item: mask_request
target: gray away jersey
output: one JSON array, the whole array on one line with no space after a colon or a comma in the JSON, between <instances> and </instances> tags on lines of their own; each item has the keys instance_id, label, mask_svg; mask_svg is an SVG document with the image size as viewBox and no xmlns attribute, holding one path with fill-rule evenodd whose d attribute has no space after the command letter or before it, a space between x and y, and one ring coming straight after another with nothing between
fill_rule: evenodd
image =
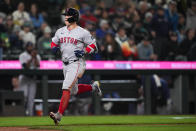
<instances>
[{"instance_id":1,"label":"gray away jersey","mask_svg":"<svg viewBox=\"0 0 196 131\"><path fill-rule=\"evenodd\" d=\"M52 39L52 43L53 42L60 47L60 50L62 54L62 60L73 60L77 59L77 58L74 53L75 50L84 50L85 47L91 44L95 44L96 46L96 41L92 36L89 31L86 30L79 26L70 31L67 28L67 26L64 26L56 31L55 35Z\"/></svg>"}]
</instances>

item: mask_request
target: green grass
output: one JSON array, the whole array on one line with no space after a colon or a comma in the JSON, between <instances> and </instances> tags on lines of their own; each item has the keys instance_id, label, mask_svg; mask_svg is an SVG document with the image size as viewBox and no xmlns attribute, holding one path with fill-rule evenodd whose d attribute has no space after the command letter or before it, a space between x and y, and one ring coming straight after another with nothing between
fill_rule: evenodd
<instances>
[{"instance_id":1,"label":"green grass","mask_svg":"<svg viewBox=\"0 0 196 131\"><path fill-rule=\"evenodd\" d=\"M182 115L178 116L161 116L156 115L152 116L132 116L129 115L125 116L67 116L63 117L61 122L58 126L54 126L53 121L48 117L0 117L0 127L6 127L23 126L28 127L32 129L52 129L70 131L131 131L139 131L143 130L148 131L170 131L168 130L175 131L196 131L196 116L186 116ZM180 118L184 117L184 119L180 119ZM176 119L172 118L176 117Z\"/></svg>"}]
</instances>

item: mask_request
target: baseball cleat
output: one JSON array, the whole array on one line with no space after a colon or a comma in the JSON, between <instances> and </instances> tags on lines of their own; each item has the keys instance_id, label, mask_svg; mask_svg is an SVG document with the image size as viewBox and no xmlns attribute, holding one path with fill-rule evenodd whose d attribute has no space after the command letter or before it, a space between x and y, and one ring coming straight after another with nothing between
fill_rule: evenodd
<instances>
[{"instance_id":1,"label":"baseball cleat","mask_svg":"<svg viewBox=\"0 0 196 131\"><path fill-rule=\"evenodd\" d=\"M58 119L58 114L56 113L50 112L50 118L53 119L53 120L56 126L57 125L58 125L61 119L59 117Z\"/></svg>"},{"instance_id":2,"label":"baseball cleat","mask_svg":"<svg viewBox=\"0 0 196 131\"><path fill-rule=\"evenodd\" d=\"M94 88L95 93L96 92L98 96L102 96L102 92L100 88L100 82L98 81L94 81L92 85Z\"/></svg>"}]
</instances>

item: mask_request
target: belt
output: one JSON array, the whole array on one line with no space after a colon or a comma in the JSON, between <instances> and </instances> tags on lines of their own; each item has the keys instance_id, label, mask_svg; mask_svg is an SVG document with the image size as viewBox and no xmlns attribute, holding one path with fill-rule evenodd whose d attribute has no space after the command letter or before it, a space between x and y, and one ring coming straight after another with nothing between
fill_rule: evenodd
<instances>
[{"instance_id":1,"label":"belt","mask_svg":"<svg viewBox=\"0 0 196 131\"><path fill-rule=\"evenodd\" d=\"M62 62L66 65L70 64L77 61L80 59L76 59L76 60L64 61Z\"/></svg>"}]
</instances>

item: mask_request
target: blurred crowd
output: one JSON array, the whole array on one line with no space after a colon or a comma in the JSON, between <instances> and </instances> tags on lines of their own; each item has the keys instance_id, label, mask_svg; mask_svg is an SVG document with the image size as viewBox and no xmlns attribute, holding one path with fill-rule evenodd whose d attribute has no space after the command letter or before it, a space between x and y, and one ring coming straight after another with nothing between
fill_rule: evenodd
<instances>
[{"instance_id":1,"label":"blurred crowd","mask_svg":"<svg viewBox=\"0 0 196 131\"><path fill-rule=\"evenodd\" d=\"M34 45L43 60L48 60L59 59L50 51L50 43L55 31L60 27L64 26L64 18L60 15L67 7L74 7L80 11L80 18L79 25L89 30L96 39L99 50L99 52L88 57L87 59L94 60L141 60L164 61L192 61L196 60L196 45L195 41L196 17L196 0L135 0L82 0L47 0L43 1L39 0L31 0L27 1L15 0L0 0L0 60L11 60L18 59L19 54L25 50L25 45L30 42Z\"/></svg>"}]
</instances>

